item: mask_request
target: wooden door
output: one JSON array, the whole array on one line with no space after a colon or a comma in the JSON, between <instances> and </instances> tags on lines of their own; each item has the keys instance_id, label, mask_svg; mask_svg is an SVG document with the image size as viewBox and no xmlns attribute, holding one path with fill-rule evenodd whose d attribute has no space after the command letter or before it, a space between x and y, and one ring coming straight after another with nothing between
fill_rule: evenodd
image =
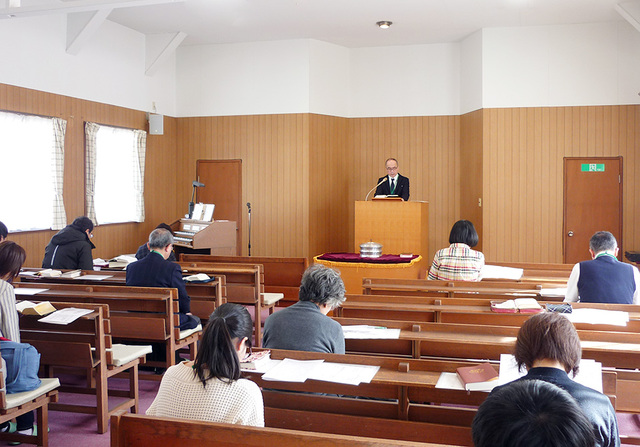
<instances>
[{"instance_id":1,"label":"wooden door","mask_svg":"<svg viewBox=\"0 0 640 447\"><path fill-rule=\"evenodd\" d=\"M197 160L196 172L198 181L204 183L205 187L197 188L196 202L209 203L215 204L214 220L228 220L237 222L237 236L236 255L242 255L242 214L243 210L242 203L242 160Z\"/></svg>"},{"instance_id":2,"label":"wooden door","mask_svg":"<svg viewBox=\"0 0 640 447\"><path fill-rule=\"evenodd\" d=\"M574 263L591 259L588 250L590 237L597 231L610 231L616 238L622 254L622 157L593 157L591 158L564 158L564 198L563 245L564 263Z\"/></svg>"}]
</instances>

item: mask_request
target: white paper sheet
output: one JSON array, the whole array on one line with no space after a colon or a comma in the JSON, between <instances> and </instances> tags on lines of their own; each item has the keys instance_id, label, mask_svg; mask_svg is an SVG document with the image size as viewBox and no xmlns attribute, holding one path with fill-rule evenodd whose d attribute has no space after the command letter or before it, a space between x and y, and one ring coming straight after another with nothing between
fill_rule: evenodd
<instances>
[{"instance_id":1,"label":"white paper sheet","mask_svg":"<svg viewBox=\"0 0 640 447\"><path fill-rule=\"evenodd\" d=\"M502 266L490 265L485 264L482 268L480 274L480 279L500 279L519 280L523 275L523 269L519 268L506 267Z\"/></svg>"},{"instance_id":2,"label":"white paper sheet","mask_svg":"<svg viewBox=\"0 0 640 447\"><path fill-rule=\"evenodd\" d=\"M37 271L23 271L18 274L21 276L34 276L38 273L40 273Z\"/></svg>"},{"instance_id":3,"label":"white paper sheet","mask_svg":"<svg viewBox=\"0 0 640 447\"><path fill-rule=\"evenodd\" d=\"M84 315L91 313L92 309L65 308L52 313L38 320L39 322L64 325L68 324L76 320Z\"/></svg>"},{"instance_id":4,"label":"white paper sheet","mask_svg":"<svg viewBox=\"0 0 640 447\"><path fill-rule=\"evenodd\" d=\"M543 288L539 291L541 296L557 297L565 297L567 292L567 288L565 287L562 287L558 288Z\"/></svg>"},{"instance_id":5,"label":"white paper sheet","mask_svg":"<svg viewBox=\"0 0 640 447\"><path fill-rule=\"evenodd\" d=\"M383 327L379 327L366 325L348 325L342 327L345 339L398 339L400 335L400 329L391 329Z\"/></svg>"},{"instance_id":6,"label":"white paper sheet","mask_svg":"<svg viewBox=\"0 0 640 447\"><path fill-rule=\"evenodd\" d=\"M600 309L584 308L573 308L571 314L561 314L566 317L573 323L605 324L619 326L626 326L629 320L629 316L628 312L618 311L613 311Z\"/></svg>"},{"instance_id":7,"label":"white paper sheet","mask_svg":"<svg viewBox=\"0 0 640 447\"><path fill-rule=\"evenodd\" d=\"M308 378L314 380L353 385L358 385L361 383L369 383L378 371L380 366L343 364L337 363L325 362L313 369Z\"/></svg>"},{"instance_id":8,"label":"white paper sheet","mask_svg":"<svg viewBox=\"0 0 640 447\"><path fill-rule=\"evenodd\" d=\"M39 293L46 291L50 289L32 288L18 287L20 288L14 288L15 295L30 296L35 295Z\"/></svg>"},{"instance_id":9,"label":"white paper sheet","mask_svg":"<svg viewBox=\"0 0 640 447\"><path fill-rule=\"evenodd\" d=\"M314 368L323 363L323 360L310 360L306 361L289 359L285 359L262 376L263 380L290 382L294 382L301 383L306 381L309 375L313 373Z\"/></svg>"},{"instance_id":10,"label":"white paper sheet","mask_svg":"<svg viewBox=\"0 0 640 447\"><path fill-rule=\"evenodd\" d=\"M112 275L83 275L73 279L90 280L101 281L114 276Z\"/></svg>"}]
</instances>

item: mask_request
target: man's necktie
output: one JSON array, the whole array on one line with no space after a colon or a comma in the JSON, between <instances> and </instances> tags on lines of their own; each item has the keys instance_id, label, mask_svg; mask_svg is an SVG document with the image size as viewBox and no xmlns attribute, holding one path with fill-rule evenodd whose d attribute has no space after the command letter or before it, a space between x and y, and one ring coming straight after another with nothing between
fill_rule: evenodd
<instances>
[{"instance_id":1,"label":"man's necktie","mask_svg":"<svg viewBox=\"0 0 640 447\"><path fill-rule=\"evenodd\" d=\"M392 179L391 182L390 193L392 196L395 192L395 179Z\"/></svg>"}]
</instances>

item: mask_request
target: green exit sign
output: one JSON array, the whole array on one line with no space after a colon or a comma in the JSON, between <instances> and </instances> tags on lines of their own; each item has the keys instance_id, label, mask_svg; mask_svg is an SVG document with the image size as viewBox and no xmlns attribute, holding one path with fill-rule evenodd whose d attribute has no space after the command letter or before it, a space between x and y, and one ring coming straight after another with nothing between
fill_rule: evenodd
<instances>
[{"instance_id":1,"label":"green exit sign","mask_svg":"<svg viewBox=\"0 0 640 447\"><path fill-rule=\"evenodd\" d=\"M605 164L593 164L583 163L585 164L581 164L581 172L604 172L605 170Z\"/></svg>"}]
</instances>

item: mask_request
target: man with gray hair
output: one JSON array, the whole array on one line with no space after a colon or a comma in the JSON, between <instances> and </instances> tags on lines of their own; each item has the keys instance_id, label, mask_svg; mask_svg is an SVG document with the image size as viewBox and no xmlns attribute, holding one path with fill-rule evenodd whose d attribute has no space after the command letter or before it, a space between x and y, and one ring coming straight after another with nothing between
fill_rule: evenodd
<instances>
[{"instance_id":1,"label":"man with gray hair","mask_svg":"<svg viewBox=\"0 0 640 447\"><path fill-rule=\"evenodd\" d=\"M126 286L133 286L177 288L179 296L179 317L181 330L192 329L200 325L200 319L196 316L192 315L190 311L190 298L187 293L179 265L167 260L173 249L173 237L170 231L163 228L157 228L150 233L148 245L150 252L146 257L128 265L126 271Z\"/></svg>"},{"instance_id":2,"label":"man with gray hair","mask_svg":"<svg viewBox=\"0 0 640 447\"><path fill-rule=\"evenodd\" d=\"M267 348L345 354L345 346L344 335L340 324L327 316L328 312L340 306L345 300L345 287L338 271L317 264L308 268L303 275L299 292L299 300L296 304L276 312L268 317L265 322L263 340L263 347Z\"/></svg>"},{"instance_id":3,"label":"man with gray hair","mask_svg":"<svg viewBox=\"0 0 640 447\"><path fill-rule=\"evenodd\" d=\"M640 304L640 273L637 268L629 264L618 261L616 257L619 249L615 238L609 231L598 231L591 237L589 251L593 260L581 262L575 265L568 280L565 302L636 304Z\"/></svg>"}]
</instances>

